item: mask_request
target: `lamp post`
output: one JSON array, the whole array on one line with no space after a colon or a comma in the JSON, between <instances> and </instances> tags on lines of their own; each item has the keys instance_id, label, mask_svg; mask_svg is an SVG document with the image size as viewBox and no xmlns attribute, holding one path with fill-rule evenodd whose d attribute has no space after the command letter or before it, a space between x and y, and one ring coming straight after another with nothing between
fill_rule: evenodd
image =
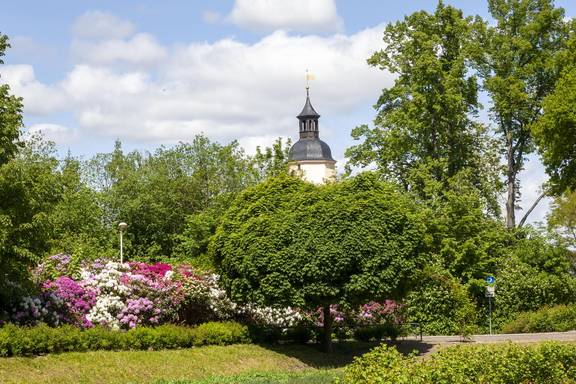
<instances>
[{"instance_id":1,"label":"lamp post","mask_svg":"<svg viewBox=\"0 0 576 384\"><path fill-rule=\"evenodd\" d=\"M120 263L123 263L123 233L125 229L126 229L128 225L124 222L120 222L118 226L119 227L120 245Z\"/></svg>"}]
</instances>

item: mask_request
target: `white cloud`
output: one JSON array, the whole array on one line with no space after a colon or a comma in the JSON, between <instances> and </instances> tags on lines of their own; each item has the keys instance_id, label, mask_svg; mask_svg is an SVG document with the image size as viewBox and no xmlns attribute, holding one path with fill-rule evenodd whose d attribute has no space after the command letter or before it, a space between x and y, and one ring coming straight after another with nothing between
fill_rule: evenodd
<instances>
[{"instance_id":1,"label":"white cloud","mask_svg":"<svg viewBox=\"0 0 576 384\"><path fill-rule=\"evenodd\" d=\"M57 87L45 85L36 79L33 67L30 65L7 65L2 67L2 77L0 77L0 83L4 83L9 85L11 89L11 93L24 99L24 109L26 113L37 115L43 115L58 112L68 106L66 94Z\"/></svg>"},{"instance_id":2,"label":"white cloud","mask_svg":"<svg viewBox=\"0 0 576 384\"><path fill-rule=\"evenodd\" d=\"M114 39L99 41L76 40L73 44L72 48L74 53L82 63L105 64L112 64L116 62L123 62L135 64L151 64L156 63L165 57L166 53L165 48L160 45L152 35L140 33L127 40L119 39Z\"/></svg>"},{"instance_id":3,"label":"white cloud","mask_svg":"<svg viewBox=\"0 0 576 384\"><path fill-rule=\"evenodd\" d=\"M78 139L78 135L76 131L68 127L57 124L45 123L35 124L29 127L27 131L27 135L30 136L38 133L50 140L62 144L69 143Z\"/></svg>"},{"instance_id":4,"label":"white cloud","mask_svg":"<svg viewBox=\"0 0 576 384\"><path fill-rule=\"evenodd\" d=\"M108 137L167 143L190 139L201 132L217 140L239 139L253 148L260 138L268 145L272 137L297 135L297 122L295 117L304 103L305 68L310 68L318 77L311 85L312 100L319 113L334 116L374 102L382 88L391 84L392 76L385 72L368 67L365 61L379 46L382 27L378 26L352 35L316 36L291 36L284 32L276 32L252 44L247 44L231 39L225 39L211 43L196 43L167 47L156 44L158 53L154 67L137 66L131 69L121 64L120 56L112 53L106 58L95 59L96 63L86 59L72 69L61 82L51 87L36 85L57 95L65 95L66 106L77 118L78 134L87 133ZM113 39L99 42L102 46L130 45L140 34L126 40ZM37 82L28 71L28 81Z\"/></svg>"},{"instance_id":5,"label":"white cloud","mask_svg":"<svg viewBox=\"0 0 576 384\"><path fill-rule=\"evenodd\" d=\"M82 38L107 39L108 38L125 38L130 36L134 33L135 29L134 25L129 21L121 19L112 14L100 11L88 11L76 19L75 23L73 24L72 31L75 36Z\"/></svg>"},{"instance_id":6,"label":"white cloud","mask_svg":"<svg viewBox=\"0 0 576 384\"><path fill-rule=\"evenodd\" d=\"M335 0L236 0L233 9L228 18L234 23L242 27L254 30L272 31L280 29L304 32L334 32L342 30L343 23L337 12Z\"/></svg>"}]
</instances>

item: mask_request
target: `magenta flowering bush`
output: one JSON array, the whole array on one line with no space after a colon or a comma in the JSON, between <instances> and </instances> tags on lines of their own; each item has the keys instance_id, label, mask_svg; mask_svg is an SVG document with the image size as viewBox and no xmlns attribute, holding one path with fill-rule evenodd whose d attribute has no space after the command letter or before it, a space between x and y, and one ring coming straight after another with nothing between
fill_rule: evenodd
<instances>
[{"instance_id":1,"label":"magenta flowering bush","mask_svg":"<svg viewBox=\"0 0 576 384\"><path fill-rule=\"evenodd\" d=\"M90 310L95 304L98 291L92 287L86 286L80 282L78 282L67 276L61 276L52 281L47 281L42 284L42 288L45 293L49 293L53 297L58 298L61 303L61 309L57 312L60 317L59 322L63 322L77 325L84 328L91 327L92 323L88 320L86 316Z\"/></svg>"},{"instance_id":2,"label":"magenta flowering bush","mask_svg":"<svg viewBox=\"0 0 576 384\"><path fill-rule=\"evenodd\" d=\"M65 323L87 328L98 325L114 329L129 329L142 325L153 326L171 322L195 324L213 320L242 320L254 323L288 327L295 325L301 318L300 312L289 308L258 307L251 305L240 306L233 302L219 285L219 275L198 273L191 266L181 265L175 268L165 263L148 264L139 262L119 263L103 260L79 263L67 255L59 254L48 258L32 272L40 293L33 297L26 297L13 311L11 319L14 323L31 325L41 323L56 325Z\"/></svg>"}]
</instances>

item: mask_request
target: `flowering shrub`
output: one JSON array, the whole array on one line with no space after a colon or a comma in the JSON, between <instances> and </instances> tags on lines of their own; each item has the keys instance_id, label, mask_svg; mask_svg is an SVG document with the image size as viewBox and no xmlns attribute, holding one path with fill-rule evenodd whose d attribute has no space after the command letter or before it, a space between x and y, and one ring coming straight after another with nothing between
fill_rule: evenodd
<instances>
[{"instance_id":1,"label":"flowering shrub","mask_svg":"<svg viewBox=\"0 0 576 384\"><path fill-rule=\"evenodd\" d=\"M359 321L358 322L363 325L370 325L388 323L397 324L403 321L402 313L401 312L402 306L393 300L386 300L381 303L372 301L361 306L358 317Z\"/></svg>"},{"instance_id":2,"label":"flowering shrub","mask_svg":"<svg viewBox=\"0 0 576 384\"><path fill-rule=\"evenodd\" d=\"M84 328L90 328L98 325L113 329L131 329L141 325L154 326L171 322L181 322L196 324L208 321L241 319L254 324L287 327L293 326L301 317L300 312L287 308L278 309L266 307L262 308L250 305L240 306L230 300L226 293L218 284L219 276L214 274L198 274L190 266L182 265L176 268L164 263L149 264L136 262L122 264L104 260L98 260L85 263L77 263L68 255L59 254L50 257L33 271L40 292L37 296L24 299L13 311L11 320L18 324L32 325L42 323L57 325L65 323Z\"/></svg>"}]
</instances>

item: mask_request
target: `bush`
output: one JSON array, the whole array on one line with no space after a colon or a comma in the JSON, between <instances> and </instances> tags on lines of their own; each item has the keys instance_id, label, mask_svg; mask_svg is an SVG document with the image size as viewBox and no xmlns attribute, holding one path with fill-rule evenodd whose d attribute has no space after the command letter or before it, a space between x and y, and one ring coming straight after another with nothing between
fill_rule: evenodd
<instances>
[{"instance_id":1,"label":"bush","mask_svg":"<svg viewBox=\"0 0 576 384\"><path fill-rule=\"evenodd\" d=\"M457 279L441 268L432 266L425 268L420 277L420 283L416 289L408 294L406 301L406 312L408 322L416 322L421 324L423 333L429 335L446 335L457 334L464 335L469 333L468 329L475 321L475 309L466 289Z\"/></svg>"},{"instance_id":2,"label":"bush","mask_svg":"<svg viewBox=\"0 0 576 384\"><path fill-rule=\"evenodd\" d=\"M576 278L567 273L550 273L542 271L515 258L512 258L506 261L502 269L497 276L497 290L494 302L496 322L501 324L514 319L520 312L535 311L546 305L572 304L576 302Z\"/></svg>"},{"instance_id":3,"label":"bush","mask_svg":"<svg viewBox=\"0 0 576 384\"><path fill-rule=\"evenodd\" d=\"M418 383L422 384L443 383L459 384L468 383L488 383L511 384L523 383L542 384L576 384L576 345L549 342L536 345L524 346L516 344L479 345L459 346L444 349L423 360L414 356L405 357L393 348L383 345L357 359L345 370L344 383L356 384L365 383L393 384L400 383Z\"/></svg>"},{"instance_id":4,"label":"bush","mask_svg":"<svg viewBox=\"0 0 576 384\"><path fill-rule=\"evenodd\" d=\"M501 331L504 333L520 333L543 332L560 332L576 330L576 305L558 305L551 307L544 307L536 311L520 313L515 319L502 326Z\"/></svg>"},{"instance_id":5,"label":"bush","mask_svg":"<svg viewBox=\"0 0 576 384\"><path fill-rule=\"evenodd\" d=\"M193 346L216 345L224 345L249 342L248 329L237 323L227 322L225 323L206 323L194 328L171 325L167 325L154 328L148 327L139 327L126 331L113 331L99 327L84 330L71 326L65 326L54 328L43 325L32 327L20 327L9 324L0 329L0 357L19 356L66 352L78 352L92 350L135 350L188 348Z\"/></svg>"},{"instance_id":6,"label":"bush","mask_svg":"<svg viewBox=\"0 0 576 384\"><path fill-rule=\"evenodd\" d=\"M194 345L198 346L205 345L225 345L237 343L246 343L250 341L249 333L247 327L233 322L225 322L221 323L213 322L209 322L200 325L195 328Z\"/></svg>"}]
</instances>

